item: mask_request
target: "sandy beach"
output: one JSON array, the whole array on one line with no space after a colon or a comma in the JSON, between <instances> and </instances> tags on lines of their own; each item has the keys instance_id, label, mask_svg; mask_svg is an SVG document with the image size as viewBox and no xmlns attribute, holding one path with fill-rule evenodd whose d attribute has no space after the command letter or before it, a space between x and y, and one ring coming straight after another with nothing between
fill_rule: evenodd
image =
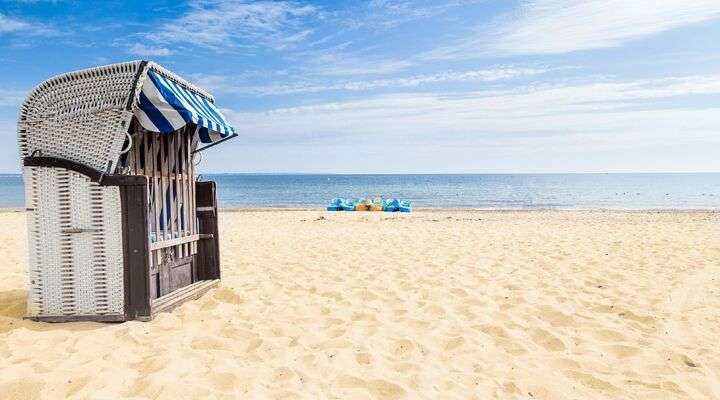
<instances>
[{"instance_id":1,"label":"sandy beach","mask_svg":"<svg viewBox=\"0 0 720 400\"><path fill-rule=\"evenodd\" d=\"M529 212L422 211L407 215L380 213L331 213L316 211L221 212L222 287L150 322L45 324L25 320L26 217L20 212L0 214L0 247L3 260L0 284L0 399L70 398L105 399L235 399L720 399L720 214L708 212L533 211Z\"/></svg>"}]
</instances>

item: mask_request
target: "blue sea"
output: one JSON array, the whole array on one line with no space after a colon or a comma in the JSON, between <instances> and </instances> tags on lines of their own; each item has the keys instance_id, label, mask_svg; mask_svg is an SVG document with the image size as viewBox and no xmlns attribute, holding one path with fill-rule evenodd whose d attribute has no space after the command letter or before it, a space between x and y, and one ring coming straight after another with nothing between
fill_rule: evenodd
<instances>
[{"instance_id":1,"label":"blue sea","mask_svg":"<svg viewBox=\"0 0 720 400\"><path fill-rule=\"evenodd\" d=\"M333 197L390 197L410 200L414 207L507 209L527 209L546 208L569 209L603 208L618 209L720 209L720 173L658 174L473 174L439 175L418 174L386 175L255 174L235 174L203 175L203 179L217 181L220 206L225 208L242 207L300 207L323 208ZM24 207L22 180L20 175L0 175L0 208L20 208Z\"/></svg>"}]
</instances>

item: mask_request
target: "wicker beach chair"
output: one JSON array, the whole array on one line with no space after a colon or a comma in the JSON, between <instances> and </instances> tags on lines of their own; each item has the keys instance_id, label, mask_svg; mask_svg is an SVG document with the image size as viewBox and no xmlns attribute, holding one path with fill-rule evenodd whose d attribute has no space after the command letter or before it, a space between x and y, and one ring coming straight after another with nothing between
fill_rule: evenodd
<instances>
[{"instance_id":1,"label":"wicker beach chair","mask_svg":"<svg viewBox=\"0 0 720 400\"><path fill-rule=\"evenodd\" d=\"M65 321L86 320L105 321L146 320L189 299L197 298L220 281L215 183L196 181L195 168L200 159L198 152L237 135L215 106L211 95L155 63L144 61L134 61L68 73L49 79L33 89L21 107L18 119L18 143L23 166L29 242L29 285L27 308L28 317L45 321Z\"/></svg>"}]
</instances>

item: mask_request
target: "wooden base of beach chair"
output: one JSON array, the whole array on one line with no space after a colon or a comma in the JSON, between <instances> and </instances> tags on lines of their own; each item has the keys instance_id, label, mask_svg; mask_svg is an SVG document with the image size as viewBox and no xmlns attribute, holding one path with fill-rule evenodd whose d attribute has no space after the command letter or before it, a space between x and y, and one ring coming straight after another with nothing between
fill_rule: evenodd
<instances>
[{"instance_id":1,"label":"wooden base of beach chair","mask_svg":"<svg viewBox=\"0 0 720 400\"><path fill-rule=\"evenodd\" d=\"M196 299L219 283L220 268L216 189L214 182L197 182L193 185L195 213L197 217L196 233L174 239L151 242L148 217L152 215L149 209L149 177L136 175L102 175L82 164L54 157L29 157L23 162L31 183L38 174L47 173L75 177L77 193L80 183L95 191L112 190L104 195L109 199L119 194L119 207L104 212L116 217L106 219L117 222L112 224L102 223L91 229L65 228L56 221L40 221L33 206L27 210L33 232L53 226L57 230L61 230L66 241L60 243L59 248L67 252L70 248L76 252L68 260L66 269L76 276L78 272L71 269L92 265L106 266L100 272L108 270L110 263L120 263L118 270L122 285L111 291L108 283L112 277L101 279L95 287L85 292L79 291L75 286L59 287L58 293L70 293L69 307L61 308L57 314L43 310L42 287L32 287L31 309L41 311L27 316L31 319L46 322L64 322L83 321L116 322L139 319L147 322L160 312L170 310L188 300ZM116 304L114 313L107 306L105 312L94 314L78 312L77 303ZM37 233L30 244L50 246ZM108 259L108 254L114 254L111 245L121 243L114 259ZM181 256L180 246L195 249ZM57 279L72 285L78 281ZM91 198L96 204L102 201ZM36 202L36 196L30 200Z\"/></svg>"},{"instance_id":2,"label":"wooden base of beach chair","mask_svg":"<svg viewBox=\"0 0 720 400\"><path fill-rule=\"evenodd\" d=\"M124 314L111 314L109 315L78 315L56 316L26 316L25 319L34 320L34 321L54 323L77 322L86 322L90 321L95 322L123 322L126 320Z\"/></svg>"},{"instance_id":3,"label":"wooden base of beach chair","mask_svg":"<svg viewBox=\"0 0 720 400\"><path fill-rule=\"evenodd\" d=\"M195 300L199 298L211 289L219 286L221 280L217 280L199 281L151 301L149 316L138 316L137 320L146 321L151 320L160 313L164 312L168 312L188 301Z\"/></svg>"}]
</instances>

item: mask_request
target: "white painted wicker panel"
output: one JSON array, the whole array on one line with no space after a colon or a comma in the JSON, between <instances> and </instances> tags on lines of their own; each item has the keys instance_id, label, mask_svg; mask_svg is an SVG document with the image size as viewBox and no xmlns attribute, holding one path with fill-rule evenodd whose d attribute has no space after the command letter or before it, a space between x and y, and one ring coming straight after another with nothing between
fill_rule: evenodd
<instances>
[{"instance_id":1,"label":"white painted wicker panel","mask_svg":"<svg viewBox=\"0 0 720 400\"><path fill-rule=\"evenodd\" d=\"M26 201L28 209L29 255L29 286L28 315L33 316L54 316L120 314L124 312L122 243L121 234L121 212L119 191L118 187L101 187L79 173L58 168L25 167ZM68 229L81 229L80 233L62 232Z\"/></svg>"},{"instance_id":2,"label":"white painted wicker panel","mask_svg":"<svg viewBox=\"0 0 720 400\"><path fill-rule=\"evenodd\" d=\"M35 150L40 150L44 156L57 156L85 164L102 171L109 167L114 170L133 113L124 109L133 90L140 61L135 61L68 73L49 79L33 89L22 105L18 117L18 140L21 158L31 155Z\"/></svg>"},{"instance_id":3,"label":"white painted wicker panel","mask_svg":"<svg viewBox=\"0 0 720 400\"><path fill-rule=\"evenodd\" d=\"M132 117L132 113L121 110L107 110L97 113L69 118L46 119L31 121L22 121L18 123L19 137L19 145L22 157L28 156L37 150L41 150L41 155L58 157L78 162L92 167L102 172L109 168L114 169L126 137L127 128Z\"/></svg>"}]
</instances>

